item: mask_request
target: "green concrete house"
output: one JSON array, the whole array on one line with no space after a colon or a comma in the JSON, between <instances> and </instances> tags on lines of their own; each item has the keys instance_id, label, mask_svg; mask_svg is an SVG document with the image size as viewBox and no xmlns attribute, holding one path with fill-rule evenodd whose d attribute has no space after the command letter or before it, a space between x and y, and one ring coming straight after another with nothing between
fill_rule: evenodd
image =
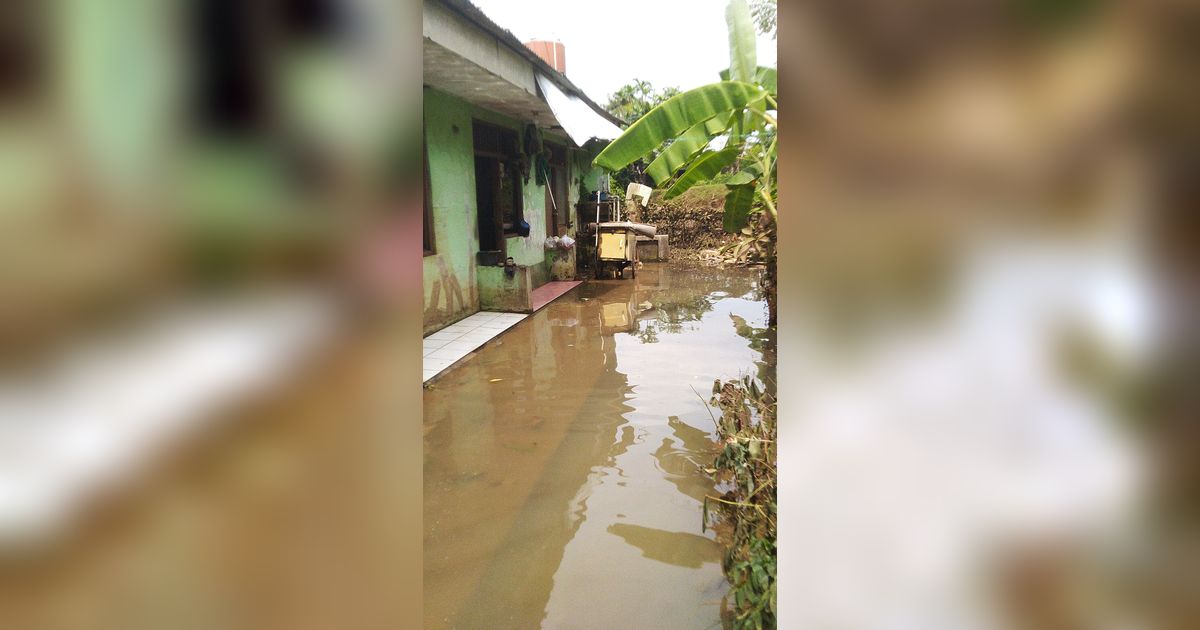
<instances>
[{"instance_id":1,"label":"green concrete house","mask_svg":"<svg viewBox=\"0 0 1200 630\"><path fill-rule=\"evenodd\" d=\"M582 189L593 191L599 188L601 171L590 166L594 156L620 132L619 120L609 115L564 75L565 61L562 46L540 42L524 44L464 0L426 0L423 12L423 143L425 167L424 263L424 330L428 334L481 310L531 312L531 291L548 282L575 278L575 249L546 248L547 237L575 236L579 224L573 209ZM522 223L528 224L528 235L522 235Z\"/></svg>"}]
</instances>

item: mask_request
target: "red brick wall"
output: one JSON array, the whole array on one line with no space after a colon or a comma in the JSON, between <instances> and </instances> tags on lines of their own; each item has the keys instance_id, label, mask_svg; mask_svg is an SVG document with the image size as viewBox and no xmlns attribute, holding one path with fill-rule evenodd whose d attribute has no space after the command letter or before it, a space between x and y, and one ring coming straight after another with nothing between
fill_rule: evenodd
<instances>
[{"instance_id":1,"label":"red brick wall","mask_svg":"<svg viewBox=\"0 0 1200 630\"><path fill-rule=\"evenodd\" d=\"M560 42L554 42L542 40L535 40L525 43L526 47L532 51L561 73L565 73L565 46Z\"/></svg>"}]
</instances>

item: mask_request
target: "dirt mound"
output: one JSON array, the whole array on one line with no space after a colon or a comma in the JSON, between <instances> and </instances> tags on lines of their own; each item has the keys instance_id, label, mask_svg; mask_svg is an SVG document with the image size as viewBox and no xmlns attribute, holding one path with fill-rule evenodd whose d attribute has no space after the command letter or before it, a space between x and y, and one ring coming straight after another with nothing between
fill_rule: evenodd
<instances>
[{"instance_id":1,"label":"dirt mound","mask_svg":"<svg viewBox=\"0 0 1200 630\"><path fill-rule=\"evenodd\" d=\"M643 222L656 226L658 233L668 233L672 259L677 250L682 258L689 257L689 250L694 253L700 250L717 249L734 238L724 232L722 225L725 186L718 184L694 187L681 195L669 200L662 200L662 191L656 189L651 197L647 208L641 210L640 218Z\"/></svg>"}]
</instances>

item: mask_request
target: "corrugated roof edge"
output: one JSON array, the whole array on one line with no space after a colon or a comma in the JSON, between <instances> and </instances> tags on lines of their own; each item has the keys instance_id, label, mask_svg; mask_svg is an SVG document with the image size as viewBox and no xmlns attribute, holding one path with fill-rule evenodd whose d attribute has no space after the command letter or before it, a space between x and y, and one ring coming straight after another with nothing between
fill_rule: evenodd
<instances>
[{"instance_id":1,"label":"corrugated roof edge","mask_svg":"<svg viewBox=\"0 0 1200 630\"><path fill-rule=\"evenodd\" d=\"M568 92L578 97L600 115L621 128L628 126L624 121L612 115L594 101L563 74L556 70L523 44L516 36L493 21L480 9L467 0L437 0L480 28L496 37L515 52L528 60L541 70L555 83Z\"/></svg>"}]
</instances>

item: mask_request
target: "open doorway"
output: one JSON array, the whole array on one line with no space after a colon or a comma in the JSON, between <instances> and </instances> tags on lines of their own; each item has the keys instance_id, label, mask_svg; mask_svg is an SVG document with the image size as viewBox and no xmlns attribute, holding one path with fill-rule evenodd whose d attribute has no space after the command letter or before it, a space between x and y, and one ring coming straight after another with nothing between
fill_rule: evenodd
<instances>
[{"instance_id":1,"label":"open doorway","mask_svg":"<svg viewBox=\"0 0 1200 630\"><path fill-rule=\"evenodd\" d=\"M523 219L522 177L515 165L517 157L517 135L514 131L475 120L473 124L477 218L480 251L504 252L504 237L517 234L518 225Z\"/></svg>"},{"instance_id":2,"label":"open doorway","mask_svg":"<svg viewBox=\"0 0 1200 630\"><path fill-rule=\"evenodd\" d=\"M498 251L503 250L502 228L496 210L496 200L500 194L498 177L498 161L493 157L476 155L475 160L475 179L479 243L480 251Z\"/></svg>"}]
</instances>

